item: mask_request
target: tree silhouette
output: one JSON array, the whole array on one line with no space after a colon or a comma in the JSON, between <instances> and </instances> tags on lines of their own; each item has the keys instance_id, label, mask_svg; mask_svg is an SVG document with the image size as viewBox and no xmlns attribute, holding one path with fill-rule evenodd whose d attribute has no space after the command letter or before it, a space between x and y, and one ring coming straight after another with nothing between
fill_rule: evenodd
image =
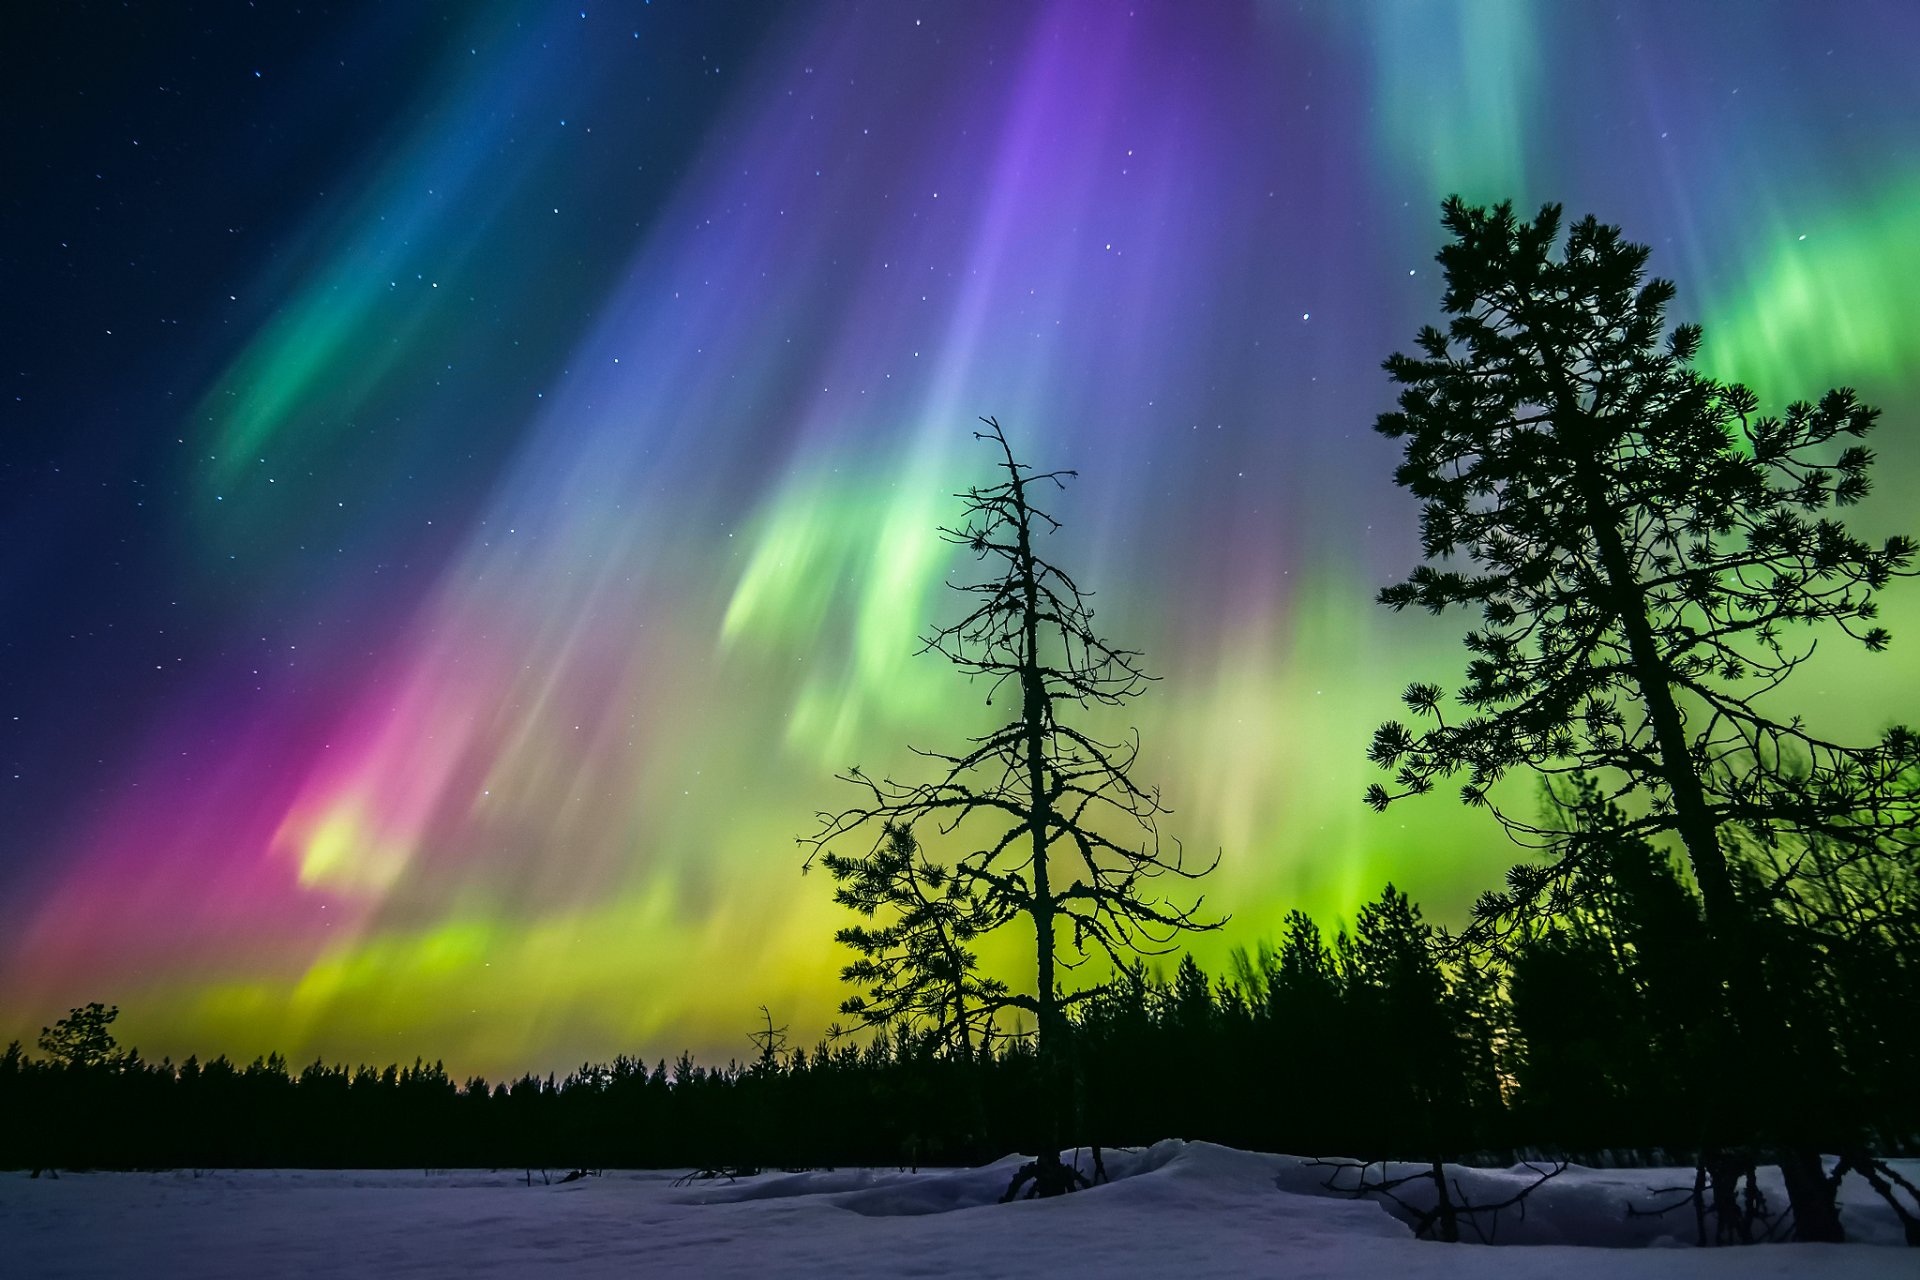
<instances>
[{"instance_id":1,"label":"tree silhouette","mask_svg":"<svg viewBox=\"0 0 1920 1280\"><path fill-rule=\"evenodd\" d=\"M761 1004L762 1025L747 1034L757 1051L751 1070L765 1074L779 1070L781 1055L786 1051L788 1028L784 1025L775 1027L769 1008Z\"/></svg>"},{"instance_id":2,"label":"tree silhouette","mask_svg":"<svg viewBox=\"0 0 1920 1280\"><path fill-rule=\"evenodd\" d=\"M1558 912L1525 939L1510 939L1509 989L1516 1034L1524 1048L1515 1066L1518 1105L1532 1125L1579 1149L1618 1145L1655 1146L1705 1104L1702 1086L1716 1057L1725 1055L1726 1020L1722 1009L1699 1007L1699 974L1711 963L1697 894L1681 878L1668 856L1643 840L1623 838L1595 843L1583 858Z\"/></svg>"},{"instance_id":3,"label":"tree silhouette","mask_svg":"<svg viewBox=\"0 0 1920 1280\"><path fill-rule=\"evenodd\" d=\"M113 1058L118 1045L108 1028L118 1015L118 1008L96 1002L71 1009L67 1017L57 1020L51 1028L43 1027L38 1040L38 1047L59 1065L75 1069L92 1069L106 1066Z\"/></svg>"},{"instance_id":4,"label":"tree silhouette","mask_svg":"<svg viewBox=\"0 0 1920 1280\"><path fill-rule=\"evenodd\" d=\"M1920 821L1915 736L1898 728L1870 747L1845 746L1821 735L1772 697L1813 651L1815 624L1829 624L1876 652L1888 643L1873 598L1895 576L1909 575L1915 544L1903 536L1870 547L1830 512L1866 495L1872 453L1860 443L1878 416L1845 389L1763 418L1749 389L1705 378L1690 368L1702 330L1685 324L1663 337L1672 284L1643 278L1648 251L1590 217L1572 227L1558 256L1560 208L1520 222L1506 203L1485 211L1453 198L1444 207L1447 332L1423 328L1416 355L1394 354L1385 367L1403 391L1376 428L1406 447L1395 479L1421 500L1424 565L1379 596L1392 609L1478 607L1460 719L1448 716L1440 687L1415 683L1403 696L1422 728L1388 722L1376 732L1370 754L1395 780L1367 793L1376 809L1464 771L1463 800L1490 809L1512 833L1550 848L1547 863L1515 869L1508 891L1482 900L1479 925L1512 918L1565 882L1597 840L1674 835L1681 843L1700 893L1715 966L1702 990L1713 1004L1724 998L1744 1042L1753 1044L1769 1017L1756 969L1755 894L1743 896L1728 851L1742 830L1769 840L1832 841L1871 857L1891 842L1910 848ZM1491 789L1516 767L1564 780L1578 773L1598 779L1618 819L1603 831L1559 832L1504 808ZM1781 1152L1800 1239L1838 1239L1832 1191L1811 1151ZM1728 1062L1720 1109L1752 1118L1759 1099L1743 1095Z\"/></svg>"},{"instance_id":5,"label":"tree silhouette","mask_svg":"<svg viewBox=\"0 0 1920 1280\"><path fill-rule=\"evenodd\" d=\"M1133 781L1138 739L1107 742L1063 719L1065 710L1124 706L1150 682L1135 651L1117 647L1095 633L1087 595L1073 577L1036 550L1036 537L1060 525L1032 500L1035 488L1063 488L1074 471L1035 472L1017 459L996 419L974 436L995 446L1004 480L965 491L963 520L940 535L991 568L980 581L955 586L970 602L962 619L927 636L922 647L986 686L988 704L1010 697L1016 709L1007 721L951 751L917 750L937 768L932 782L902 783L850 769L841 777L865 793L859 806L820 815L821 828L801 842L816 855L863 828L876 834L868 850L833 864L843 887L858 891L863 878L900 885L894 832L923 822L970 844L941 876L968 937L1023 920L1034 934L1035 980L1031 992L977 992L981 1017L1012 1007L1036 1018L1041 1097L1035 1164L1022 1171L1009 1195L1030 1179L1039 1195L1071 1188L1075 1178L1058 1160L1068 1026L1064 1011L1098 988L1063 994L1058 973L1098 954L1120 969L1130 953L1167 948L1181 930L1218 927L1198 918L1199 900L1183 906L1153 892L1160 876L1193 880L1207 871L1187 868L1178 845L1164 849L1157 822L1166 811L1157 792ZM952 964L936 946L906 964ZM895 903L911 908L916 891Z\"/></svg>"},{"instance_id":6,"label":"tree silhouette","mask_svg":"<svg viewBox=\"0 0 1920 1280\"><path fill-rule=\"evenodd\" d=\"M898 1026L907 1032L928 1035L940 1046L965 1058L989 1041L993 1011L1006 1006L1007 987L1001 980L979 976L972 943L989 922L976 884L925 857L909 826L883 823L883 841L865 856L844 856L827 851L821 859L837 883L835 900L871 919L884 914L887 922L876 927L849 926L836 933L836 940L858 951L860 958L842 970L842 979L865 990L843 1002L840 1009L867 1026Z\"/></svg>"}]
</instances>

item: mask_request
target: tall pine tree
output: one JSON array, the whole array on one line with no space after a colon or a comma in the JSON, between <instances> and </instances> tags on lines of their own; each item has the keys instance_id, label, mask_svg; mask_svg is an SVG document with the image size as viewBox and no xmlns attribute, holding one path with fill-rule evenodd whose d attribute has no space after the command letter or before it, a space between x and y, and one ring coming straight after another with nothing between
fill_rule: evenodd
<instances>
[{"instance_id":1,"label":"tall pine tree","mask_svg":"<svg viewBox=\"0 0 1920 1280\"><path fill-rule=\"evenodd\" d=\"M1552 861L1516 872L1511 892L1483 902L1484 918L1513 912L1571 873L1586 846L1503 807L1494 786L1513 769L1595 777L1622 806L1619 827L1590 837L1677 837L1700 890L1714 961L1702 998L1726 1003L1746 1047L1771 1040L1752 927L1759 905L1743 896L1728 854L1738 831L1764 830L1768 839L1829 839L1868 851L1911 846L1920 821L1915 736L1901 728L1864 747L1836 742L1802 719L1781 690L1811 652L1818 629L1836 630L1878 651L1890 638L1876 623L1876 592L1911 569L1915 544L1904 536L1869 546L1833 513L1867 495L1872 454L1862 443L1878 415L1844 389L1765 417L1748 389L1708 379L1689 367L1702 339L1698 326L1665 327L1673 285L1643 274L1649 251L1589 217L1561 237L1557 205L1524 222L1506 204L1480 210L1452 199L1444 206L1447 331L1429 327L1385 368L1402 392L1377 429L1405 446L1396 480L1421 500L1424 565L1380 595L1387 606L1479 610L1457 716L1438 686L1416 683L1403 696L1419 728L1388 722L1377 731L1370 754L1395 780L1368 792L1377 809L1462 774L1465 802L1490 808L1511 831L1553 846ZM1800 1239L1839 1239L1833 1193L1810 1149L1780 1150ZM1742 1084L1755 1073L1727 1066L1718 1100L1722 1125L1740 1117L1763 1140L1767 1100Z\"/></svg>"}]
</instances>

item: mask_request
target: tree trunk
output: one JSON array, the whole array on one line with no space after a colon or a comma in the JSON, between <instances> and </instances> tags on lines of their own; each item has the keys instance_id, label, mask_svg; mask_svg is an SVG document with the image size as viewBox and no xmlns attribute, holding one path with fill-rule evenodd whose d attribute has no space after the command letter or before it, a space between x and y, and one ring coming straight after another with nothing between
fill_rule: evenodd
<instances>
[{"instance_id":1,"label":"tree trunk","mask_svg":"<svg viewBox=\"0 0 1920 1280\"><path fill-rule=\"evenodd\" d=\"M1023 595L1022 680L1033 885L1033 919L1036 935L1037 1066L1040 1074L1040 1120L1036 1130L1039 1192L1048 1195L1063 1183L1059 1169L1061 1093L1060 1082L1060 1011L1057 1003L1054 948L1054 914L1048 862L1049 829L1052 817L1046 786L1046 737L1050 707L1039 655L1039 601L1023 482L1010 461L1018 512L1018 560Z\"/></svg>"},{"instance_id":2,"label":"tree trunk","mask_svg":"<svg viewBox=\"0 0 1920 1280\"><path fill-rule=\"evenodd\" d=\"M1819 1152L1803 1147L1786 1148L1778 1153L1779 1164L1794 1217L1794 1239L1799 1242L1842 1243L1845 1237L1836 1200L1836 1187L1827 1180Z\"/></svg>"},{"instance_id":3,"label":"tree trunk","mask_svg":"<svg viewBox=\"0 0 1920 1280\"><path fill-rule=\"evenodd\" d=\"M1697 774L1667 672L1647 619L1643 594L1613 516L1589 468L1578 475L1614 610L1627 637L1636 682L1653 727L1662 774L1674 806L1676 824L1700 890L1716 964L1715 989L1725 989L1736 1039L1713 1094L1730 1114L1705 1118L1728 1129L1707 1135L1712 1143L1735 1139L1735 1130L1749 1130L1762 1099L1730 1082L1764 1077L1765 1072L1751 1070L1753 1055L1763 1052L1763 1030L1770 1018L1746 909L1738 899L1718 835L1719 822L1711 812ZM1818 1151L1796 1146L1781 1149L1778 1156L1795 1222L1795 1239L1839 1242L1844 1239L1833 1188L1824 1180Z\"/></svg>"},{"instance_id":4,"label":"tree trunk","mask_svg":"<svg viewBox=\"0 0 1920 1280\"><path fill-rule=\"evenodd\" d=\"M1460 1239L1458 1223L1458 1212L1450 1197L1446 1182L1444 1163L1438 1157L1431 1162L1431 1174L1437 1197L1435 1211L1438 1223L1438 1240L1448 1243L1458 1243Z\"/></svg>"}]
</instances>

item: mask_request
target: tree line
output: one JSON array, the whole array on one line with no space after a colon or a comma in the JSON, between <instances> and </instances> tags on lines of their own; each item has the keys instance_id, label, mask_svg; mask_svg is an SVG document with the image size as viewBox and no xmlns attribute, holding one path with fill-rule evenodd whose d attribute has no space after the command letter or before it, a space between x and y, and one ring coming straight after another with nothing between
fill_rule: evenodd
<instances>
[{"instance_id":1,"label":"tree line","mask_svg":"<svg viewBox=\"0 0 1920 1280\"><path fill-rule=\"evenodd\" d=\"M1289 912L1274 940L1210 976L1188 955L1164 975L1138 961L1068 1013L1069 1128L1080 1140L1120 1147L1177 1135L1253 1149L1390 1159L1506 1162L1525 1151L1684 1161L1706 1147L1732 1147L1744 1131L1714 1132L1702 1096L1718 1086L1726 1024L1695 1013L1704 945L1704 904L1675 864L1645 843L1628 843L1588 870L1590 892L1564 926L1516 942L1502 967L1450 962L1419 906L1391 886L1339 930ZM556 1076L454 1080L440 1064L294 1067L281 1057L150 1062L112 1042L109 1010L92 1005L48 1029L35 1056L15 1042L0 1058L0 1165L23 1168L270 1167L755 1168L976 1163L1024 1149L1044 1095L1031 1036L989 1036L962 1056L935 1035L894 1030L789 1050L762 1034L755 1057L722 1065L623 1057ZM1920 1068L1920 951L1909 933L1875 928L1845 953L1809 946L1802 910L1783 902L1768 925L1772 961L1759 976L1786 1039L1749 1065L1782 1101L1775 1123L1834 1150L1920 1151L1920 1105L1909 1084ZM1807 886L1841 909L1869 891L1920 915L1920 883L1858 885L1846 870L1823 866ZM1772 867L1755 849L1752 875Z\"/></svg>"}]
</instances>

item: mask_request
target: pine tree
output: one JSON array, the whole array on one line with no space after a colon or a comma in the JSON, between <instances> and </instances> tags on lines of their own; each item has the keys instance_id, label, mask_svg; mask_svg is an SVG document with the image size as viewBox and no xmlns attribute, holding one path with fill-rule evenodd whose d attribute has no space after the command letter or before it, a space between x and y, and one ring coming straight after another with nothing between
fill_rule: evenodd
<instances>
[{"instance_id":1,"label":"pine tree","mask_svg":"<svg viewBox=\"0 0 1920 1280\"><path fill-rule=\"evenodd\" d=\"M1482 923L1521 912L1573 873L1596 839L1677 837L1700 892L1715 965L1701 991L1727 1004L1746 1044L1759 1043L1768 1019L1751 928L1759 905L1742 896L1728 854L1738 831L1763 830L1769 840L1831 839L1867 852L1911 846L1920 824L1916 737L1898 728L1868 747L1835 743L1779 704L1779 691L1810 653L1821 623L1880 651L1890 637L1876 622L1876 592L1911 569L1915 544L1902 536L1871 547L1832 513L1866 496L1873 454L1861 443L1878 415L1844 389L1763 417L1750 390L1705 378L1689 367L1702 335L1692 324L1665 331L1672 284L1643 278L1648 250L1588 217L1561 238L1557 205L1523 223L1505 203L1487 211L1451 199L1444 209L1447 331L1423 329L1416 355L1395 354L1385 366L1402 393L1377 430L1406 447L1395 479L1421 500L1424 565L1379 597L1393 609L1477 607L1460 717L1450 716L1440 687L1415 683L1403 696L1422 728L1389 722L1377 731L1370 755L1395 778L1367 795L1377 809L1464 772L1463 800L1489 809L1514 833L1551 847L1548 864L1516 869L1509 892L1482 901ZM1494 786L1516 768L1558 779L1591 774L1624 806L1616 829L1567 836L1504 808ZM1838 1239L1839 1221L1815 1154L1781 1152L1800 1239ZM1752 1073L1728 1071L1720 1107L1763 1129L1761 1099L1735 1085Z\"/></svg>"},{"instance_id":2,"label":"pine tree","mask_svg":"<svg viewBox=\"0 0 1920 1280\"><path fill-rule=\"evenodd\" d=\"M981 580L956 586L970 602L964 617L928 636L923 647L986 686L988 704L1009 696L1015 710L1005 722L955 749L918 751L937 768L934 781L904 784L851 769L842 777L865 793L859 806L821 816L821 829L800 842L818 854L859 830L874 831L873 845L835 872L844 885L857 885L864 874L854 862L893 859L891 831L924 823L971 844L947 865L968 931L979 934L1019 921L1032 930L1035 968L1032 992L998 991L976 1006L985 1016L1009 1007L1034 1015L1041 1085L1036 1163L1018 1177L1009 1195L1030 1179L1041 1195L1071 1188L1075 1179L1058 1161L1061 1121L1072 1109L1065 1095L1069 1006L1089 997L1098 987L1063 994L1059 970L1095 955L1118 969L1142 948L1165 950L1180 931L1218 926L1198 916L1199 902L1174 902L1153 891L1159 877L1193 880L1212 868L1188 868L1177 845L1164 847L1157 824L1166 811L1157 792L1134 781L1137 739L1107 742L1073 723L1069 713L1097 707L1119 708L1141 695L1149 681L1137 652L1118 647L1096 633L1087 595L1070 574L1040 553L1036 540L1060 524L1033 500L1036 489L1063 487L1074 471L1037 472L1017 460L998 421L988 417L975 437L995 447L1004 480L964 492L963 520L941 535L990 568Z\"/></svg>"}]
</instances>

